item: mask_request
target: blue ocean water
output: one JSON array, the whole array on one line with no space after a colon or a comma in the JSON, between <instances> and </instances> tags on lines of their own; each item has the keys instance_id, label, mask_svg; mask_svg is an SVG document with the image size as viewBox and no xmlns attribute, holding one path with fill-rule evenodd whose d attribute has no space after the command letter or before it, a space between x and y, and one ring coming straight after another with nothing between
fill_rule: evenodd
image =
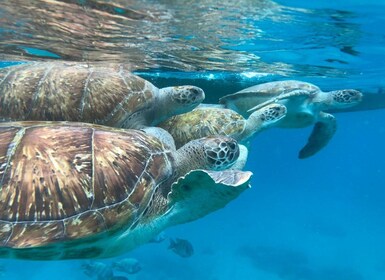
<instances>
[{"instance_id":1,"label":"blue ocean water","mask_svg":"<svg viewBox=\"0 0 385 280\"><path fill-rule=\"evenodd\" d=\"M142 269L139 273L127 276L131 280L170 280L187 279L228 280L232 279L293 280L385 280L385 190L384 109L337 113L338 131L327 147L315 156L305 160L297 160L297 153L306 141L311 129L269 129L254 139L246 168L254 173L252 187L224 208L197 221L167 229L166 236L187 239L193 244L195 253L191 258L181 258L168 250L167 240L158 244L148 244L117 258L132 257L140 261ZM267 19L240 18L234 15L234 21L241 20L262 31L262 36L245 40L226 42L226 49L240 51L259 57L265 68L256 69L252 63L248 70L243 64L240 71L211 70L201 69L180 72L173 69L140 69L136 72L160 87L167 85L190 83L202 86L206 93L208 102L215 102L218 97L257 83L282 79L297 79L313 82L325 90L341 88L358 88L366 94L381 95L385 84L385 1L361 1L357 0L325 2L317 1L282 0L276 2L286 8L285 13L292 18L283 24L279 20ZM79 268L84 261L38 262L34 261L0 260L4 270L2 279L88 279ZM101 262L110 263L116 259L108 259ZM0 62L3 67L10 62Z\"/></svg>"}]
</instances>

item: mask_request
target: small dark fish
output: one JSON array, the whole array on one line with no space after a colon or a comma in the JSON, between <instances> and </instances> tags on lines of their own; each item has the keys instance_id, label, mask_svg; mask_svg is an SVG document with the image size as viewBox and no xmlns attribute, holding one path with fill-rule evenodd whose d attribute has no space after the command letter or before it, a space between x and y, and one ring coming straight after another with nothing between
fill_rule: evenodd
<instances>
[{"instance_id":1,"label":"small dark fish","mask_svg":"<svg viewBox=\"0 0 385 280\"><path fill-rule=\"evenodd\" d=\"M174 239L170 238L170 244L168 248L169 249L173 251L173 252L181 257L186 258L190 257L194 254L194 250L192 244L187 240L176 238Z\"/></svg>"},{"instance_id":2,"label":"small dark fish","mask_svg":"<svg viewBox=\"0 0 385 280\"><path fill-rule=\"evenodd\" d=\"M125 258L112 264L112 267L117 270L125 273L132 274L138 273L141 269L142 268L138 260L137 260L133 258Z\"/></svg>"},{"instance_id":3,"label":"small dark fish","mask_svg":"<svg viewBox=\"0 0 385 280\"><path fill-rule=\"evenodd\" d=\"M125 280L123 279L116 279L113 274L113 270L112 270L111 266L101 262L90 262L82 264L81 268L84 274L91 278L93 278L99 280Z\"/></svg>"}]
</instances>

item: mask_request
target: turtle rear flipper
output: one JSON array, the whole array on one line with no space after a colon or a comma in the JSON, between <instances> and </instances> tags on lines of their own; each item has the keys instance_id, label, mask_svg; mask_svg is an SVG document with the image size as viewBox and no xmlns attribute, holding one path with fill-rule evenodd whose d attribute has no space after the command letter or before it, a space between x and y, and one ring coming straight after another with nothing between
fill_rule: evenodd
<instances>
[{"instance_id":1,"label":"turtle rear flipper","mask_svg":"<svg viewBox=\"0 0 385 280\"><path fill-rule=\"evenodd\" d=\"M316 93L305 90L303 90L297 89L299 90L294 90L287 93L282 94L274 98L272 98L249 109L247 112L250 113L260 109L268 105L279 102L280 100L292 98L298 98L305 99L314 96L314 94Z\"/></svg>"},{"instance_id":2,"label":"turtle rear flipper","mask_svg":"<svg viewBox=\"0 0 385 280\"><path fill-rule=\"evenodd\" d=\"M195 220L211 212L222 208L232 200L236 198L239 194L249 187L249 183L252 173L236 170L213 171L201 170L195 170L190 172L185 176L180 178L177 182L173 184L170 192L168 195L168 210L165 215L168 226L184 223Z\"/></svg>"},{"instance_id":3,"label":"turtle rear flipper","mask_svg":"<svg viewBox=\"0 0 385 280\"><path fill-rule=\"evenodd\" d=\"M314 125L312 132L308 140L307 144L303 147L299 153L299 158L302 159L309 157L315 154L328 144L328 143L333 136L336 130L337 125L336 124L336 118L332 115L327 113L321 112L319 121Z\"/></svg>"}]
</instances>

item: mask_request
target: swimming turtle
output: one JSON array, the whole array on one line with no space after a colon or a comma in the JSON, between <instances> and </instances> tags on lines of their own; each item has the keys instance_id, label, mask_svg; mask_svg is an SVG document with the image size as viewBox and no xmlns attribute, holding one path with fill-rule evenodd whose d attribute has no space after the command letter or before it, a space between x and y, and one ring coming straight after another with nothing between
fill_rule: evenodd
<instances>
[{"instance_id":1,"label":"swimming turtle","mask_svg":"<svg viewBox=\"0 0 385 280\"><path fill-rule=\"evenodd\" d=\"M320 91L320 88L310 83L293 80L288 80L284 81L278 81L260 84L223 97L219 101L219 103L238 112L246 117L252 112L272 103L279 103L287 106L287 113L284 119L279 122L277 126L285 128L299 128L308 126L314 124L314 127L306 145L302 149L299 154L299 158L306 158L313 155L326 146L336 131L336 120L334 116L323 111L330 109L351 107L359 103L362 99L362 93L353 89L346 89L327 92Z\"/></svg>"},{"instance_id":2,"label":"swimming turtle","mask_svg":"<svg viewBox=\"0 0 385 280\"><path fill-rule=\"evenodd\" d=\"M175 116L159 124L159 126L169 132L172 136L175 142L176 147L179 148L191 140L213 135L223 135L231 137L241 143L245 143L253 136L257 133L275 124L285 116L286 112L286 106L279 104L271 104L263 108L252 113L247 119L233 110L205 104L196 108L189 112Z\"/></svg>"},{"instance_id":3,"label":"swimming turtle","mask_svg":"<svg viewBox=\"0 0 385 280\"><path fill-rule=\"evenodd\" d=\"M203 90L194 86L178 86L159 89L149 82L127 71L115 64L102 64L90 66L81 62L36 62L38 63L23 64L0 69L0 120L7 121L39 120L44 121L68 121L94 123L117 127L132 128L139 128L145 126L152 126L174 115L189 111L202 102L205 96Z\"/></svg>"},{"instance_id":4,"label":"swimming turtle","mask_svg":"<svg viewBox=\"0 0 385 280\"><path fill-rule=\"evenodd\" d=\"M241 153L238 161L234 168L242 169L246 163L248 152L248 148L242 145L249 146L249 139L265 129L273 126L277 123L286 115L286 106L279 104L270 104L252 113L247 119L233 110L214 105L204 104L187 113L176 116L174 116L158 125L169 132L174 139L176 147L179 148L191 140L213 135L223 135L231 137L237 140L240 144Z\"/></svg>"},{"instance_id":5,"label":"swimming turtle","mask_svg":"<svg viewBox=\"0 0 385 280\"><path fill-rule=\"evenodd\" d=\"M188 143L176 151L168 148L156 137L134 129L121 129L91 124L62 122L12 122L0 124L0 257L24 259L72 259L108 257L118 255L149 241L167 227L197 219L224 206L248 187L251 173L227 169L236 161L239 151L237 142L231 138L222 136L201 138Z\"/></svg>"}]
</instances>

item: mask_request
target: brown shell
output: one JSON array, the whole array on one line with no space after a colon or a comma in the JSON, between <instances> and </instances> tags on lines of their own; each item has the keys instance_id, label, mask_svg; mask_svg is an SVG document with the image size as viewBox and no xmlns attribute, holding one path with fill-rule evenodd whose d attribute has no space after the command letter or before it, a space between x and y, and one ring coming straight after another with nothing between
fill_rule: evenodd
<instances>
[{"instance_id":1,"label":"brown shell","mask_svg":"<svg viewBox=\"0 0 385 280\"><path fill-rule=\"evenodd\" d=\"M0 69L0 119L16 121L28 120L57 121L75 121L101 124L120 127L125 119L137 112L145 110L153 106L154 95L158 89L145 80L130 73L117 65L92 66L82 63L54 62L40 62L38 63L26 64Z\"/></svg>"},{"instance_id":2,"label":"brown shell","mask_svg":"<svg viewBox=\"0 0 385 280\"><path fill-rule=\"evenodd\" d=\"M135 225L150 203L158 185L172 175L173 158L171 152L165 149L157 139L137 130L122 130L94 125L67 123L22 122L16 123L0 124L0 243L2 247L23 248L42 246L64 241L73 241L80 238L92 236L99 233L125 229Z\"/></svg>"},{"instance_id":3,"label":"brown shell","mask_svg":"<svg viewBox=\"0 0 385 280\"><path fill-rule=\"evenodd\" d=\"M205 107L201 108L197 108L184 114L174 116L158 125L168 131L173 136L177 149L192 140L208 136L219 135L229 136L236 139L242 134L245 128L245 120L241 115L230 109L210 107Z\"/></svg>"}]
</instances>

